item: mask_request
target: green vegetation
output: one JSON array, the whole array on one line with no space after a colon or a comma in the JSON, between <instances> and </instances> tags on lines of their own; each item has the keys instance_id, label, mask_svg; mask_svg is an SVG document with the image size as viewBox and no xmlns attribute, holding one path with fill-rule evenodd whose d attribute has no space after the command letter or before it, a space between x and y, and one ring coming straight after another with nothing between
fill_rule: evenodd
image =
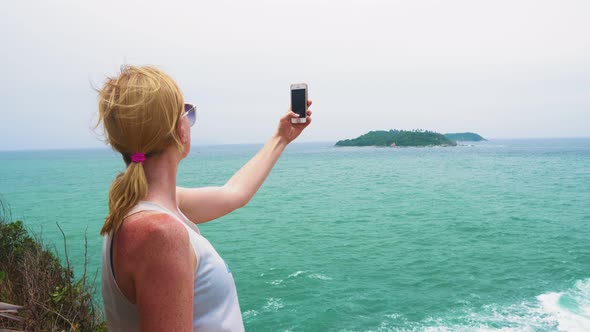
<instances>
[{"instance_id":1,"label":"green vegetation","mask_svg":"<svg viewBox=\"0 0 590 332\"><path fill-rule=\"evenodd\" d=\"M427 146L455 146L456 143L439 133L423 130L403 131L405 130L390 130L388 131L371 131L354 139L341 140L336 143L336 146L397 146L401 147L410 146L418 147Z\"/></svg>"},{"instance_id":2,"label":"green vegetation","mask_svg":"<svg viewBox=\"0 0 590 332\"><path fill-rule=\"evenodd\" d=\"M30 331L106 331L106 325L103 320L101 311L94 301L93 296L94 290L91 282L87 282L86 270L83 277L76 280L70 266L66 248L66 266L63 266L56 254L52 251L47 249L41 240L30 236L24 226L22 221L13 221L8 207L0 198L0 301L23 306L17 310L9 310L16 307L5 303L0 310L0 330L7 329L14 329Z\"/></svg>"},{"instance_id":3,"label":"green vegetation","mask_svg":"<svg viewBox=\"0 0 590 332\"><path fill-rule=\"evenodd\" d=\"M443 135L445 136L449 139L455 141L486 141L486 139L475 133L467 132L465 133L450 133Z\"/></svg>"}]
</instances>

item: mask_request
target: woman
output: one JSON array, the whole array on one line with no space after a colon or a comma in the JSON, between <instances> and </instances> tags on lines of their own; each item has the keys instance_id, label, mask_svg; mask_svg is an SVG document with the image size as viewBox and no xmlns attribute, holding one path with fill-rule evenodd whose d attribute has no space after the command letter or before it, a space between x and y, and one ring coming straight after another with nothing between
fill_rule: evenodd
<instances>
[{"instance_id":1,"label":"woman","mask_svg":"<svg viewBox=\"0 0 590 332\"><path fill-rule=\"evenodd\" d=\"M108 143L123 156L127 169L113 181L109 194L109 212L101 232L104 236L102 266L102 292L109 331L239 331L244 329L233 276L223 260L207 240L201 235L195 224L213 220L245 205L260 187L286 146L297 137L311 123L311 118L304 124L291 124L290 119L299 116L290 111L281 118L277 131L261 150L222 187L194 188L176 188L176 176L179 163L188 155L191 145L191 126L196 122L196 107L190 104L185 104L180 90L171 78L156 68L125 66L118 77L108 78L99 92L99 124L103 125Z\"/></svg>"}]
</instances>

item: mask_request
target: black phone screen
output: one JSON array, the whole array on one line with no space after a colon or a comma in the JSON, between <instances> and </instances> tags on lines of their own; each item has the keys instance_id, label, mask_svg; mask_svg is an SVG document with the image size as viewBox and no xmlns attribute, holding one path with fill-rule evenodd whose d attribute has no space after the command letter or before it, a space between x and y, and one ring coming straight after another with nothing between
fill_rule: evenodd
<instances>
[{"instance_id":1,"label":"black phone screen","mask_svg":"<svg viewBox=\"0 0 590 332\"><path fill-rule=\"evenodd\" d=\"M305 89L297 89L295 90L291 90L291 101L292 111L296 113L301 117L299 118L305 118L306 116L306 93Z\"/></svg>"}]
</instances>

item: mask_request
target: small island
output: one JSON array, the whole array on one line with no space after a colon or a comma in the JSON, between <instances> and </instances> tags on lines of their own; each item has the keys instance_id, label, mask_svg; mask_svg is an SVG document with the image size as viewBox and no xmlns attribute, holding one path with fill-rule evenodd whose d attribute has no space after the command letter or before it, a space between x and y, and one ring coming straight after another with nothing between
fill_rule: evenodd
<instances>
[{"instance_id":1,"label":"small island","mask_svg":"<svg viewBox=\"0 0 590 332\"><path fill-rule=\"evenodd\" d=\"M472 142L487 141L486 139L479 135L475 133L467 132L463 133L448 133L443 136L445 136L449 139L455 141L467 141Z\"/></svg>"},{"instance_id":2,"label":"small island","mask_svg":"<svg viewBox=\"0 0 590 332\"><path fill-rule=\"evenodd\" d=\"M453 140L449 139L445 135L431 131L423 130L415 130L411 131L399 130L391 130L387 131L371 131L356 138L338 141L335 145L338 146L372 146L395 147L414 147L437 146L455 146L458 144Z\"/></svg>"}]
</instances>

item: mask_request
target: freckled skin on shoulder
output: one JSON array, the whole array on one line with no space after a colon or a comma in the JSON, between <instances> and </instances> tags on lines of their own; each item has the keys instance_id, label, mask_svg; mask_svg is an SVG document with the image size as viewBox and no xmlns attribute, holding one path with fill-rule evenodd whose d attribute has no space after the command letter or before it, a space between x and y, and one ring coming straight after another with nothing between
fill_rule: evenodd
<instances>
[{"instance_id":1,"label":"freckled skin on shoulder","mask_svg":"<svg viewBox=\"0 0 590 332\"><path fill-rule=\"evenodd\" d=\"M144 211L128 217L116 234L115 241L115 246L119 249L120 257L125 257L131 260L129 263L136 263L136 259L141 257L146 249L151 246L151 241L157 240L158 237L179 236L186 236L186 229L169 215L153 211Z\"/></svg>"},{"instance_id":2,"label":"freckled skin on shoulder","mask_svg":"<svg viewBox=\"0 0 590 332\"><path fill-rule=\"evenodd\" d=\"M192 314L194 274L196 266L196 258L191 246L186 228L171 216L159 213L146 211L130 216L121 227L114 237L113 260L117 283L123 293L130 301L138 306L142 331L160 330L191 331L192 327Z\"/></svg>"}]
</instances>

